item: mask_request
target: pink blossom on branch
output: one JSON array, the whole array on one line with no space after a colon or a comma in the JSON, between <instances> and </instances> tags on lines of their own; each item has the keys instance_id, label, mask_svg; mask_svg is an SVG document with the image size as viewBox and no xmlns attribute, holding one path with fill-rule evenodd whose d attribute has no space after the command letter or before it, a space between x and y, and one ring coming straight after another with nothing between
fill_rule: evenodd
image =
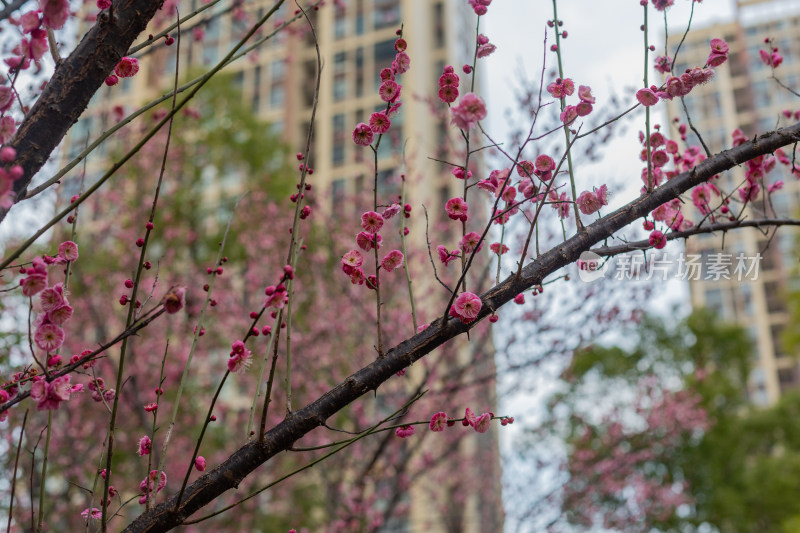
<instances>
[{"instance_id":1,"label":"pink blossom on branch","mask_svg":"<svg viewBox=\"0 0 800 533\"><path fill-rule=\"evenodd\" d=\"M470 292L462 292L456 299L450 310L450 315L461 319L462 322L466 324L470 323L476 319L482 307L482 302L480 297Z\"/></svg>"},{"instance_id":2,"label":"pink blossom on branch","mask_svg":"<svg viewBox=\"0 0 800 533\"><path fill-rule=\"evenodd\" d=\"M438 412L432 416L429 426L431 431L440 432L444 430L447 425L447 416L445 412Z\"/></svg>"},{"instance_id":3,"label":"pink blossom on branch","mask_svg":"<svg viewBox=\"0 0 800 533\"><path fill-rule=\"evenodd\" d=\"M475 126L477 122L484 119L487 113L484 101L480 97L473 93L465 93L457 105L451 108L452 119L452 123L461 129L467 130Z\"/></svg>"}]
</instances>

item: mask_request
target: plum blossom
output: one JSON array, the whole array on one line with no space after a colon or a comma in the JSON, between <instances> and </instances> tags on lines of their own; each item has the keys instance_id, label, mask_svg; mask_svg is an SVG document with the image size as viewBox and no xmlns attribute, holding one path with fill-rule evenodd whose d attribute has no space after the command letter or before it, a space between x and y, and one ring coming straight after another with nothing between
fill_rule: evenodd
<instances>
[{"instance_id":1,"label":"plum blossom","mask_svg":"<svg viewBox=\"0 0 800 533\"><path fill-rule=\"evenodd\" d=\"M474 249L475 253L479 252L483 245L481 239L481 235L474 231L468 233L464 235L459 244L461 249L464 254L472 253Z\"/></svg>"},{"instance_id":2,"label":"plum blossom","mask_svg":"<svg viewBox=\"0 0 800 533\"><path fill-rule=\"evenodd\" d=\"M102 516L102 511L97 508L88 508L81 512L81 516L88 519L100 520Z\"/></svg>"},{"instance_id":3,"label":"plum blossom","mask_svg":"<svg viewBox=\"0 0 800 533\"><path fill-rule=\"evenodd\" d=\"M605 184L591 192L585 191L580 194L576 201L581 212L587 215L595 213L603 206L608 204L607 195L607 187Z\"/></svg>"},{"instance_id":4,"label":"plum blossom","mask_svg":"<svg viewBox=\"0 0 800 533\"><path fill-rule=\"evenodd\" d=\"M412 436L415 432L415 429L413 425L405 425L400 427L396 428L395 432L396 436L402 439Z\"/></svg>"},{"instance_id":5,"label":"plum blossom","mask_svg":"<svg viewBox=\"0 0 800 533\"><path fill-rule=\"evenodd\" d=\"M138 444L138 456L142 456L150 454L151 450L152 444L151 440L149 436L145 435L140 440Z\"/></svg>"},{"instance_id":6,"label":"plum blossom","mask_svg":"<svg viewBox=\"0 0 800 533\"><path fill-rule=\"evenodd\" d=\"M360 252L356 250L352 250L343 255L342 261L343 265L347 265L354 268L359 267L363 264L363 258Z\"/></svg>"},{"instance_id":7,"label":"plum blossom","mask_svg":"<svg viewBox=\"0 0 800 533\"><path fill-rule=\"evenodd\" d=\"M452 118L452 123L461 129L468 129L474 126L479 121L484 119L487 113L484 101L480 97L473 93L465 93L457 105L451 108Z\"/></svg>"},{"instance_id":8,"label":"plum blossom","mask_svg":"<svg viewBox=\"0 0 800 533\"><path fill-rule=\"evenodd\" d=\"M446 266L451 262L460 256L460 252L458 250L454 250L449 253L445 246L439 245L437 249L440 261Z\"/></svg>"},{"instance_id":9,"label":"plum blossom","mask_svg":"<svg viewBox=\"0 0 800 533\"><path fill-rule=\"evenodd\" d=\"M482 302L480 297L470 292L462 292L456 299L450 310L450 315L460 319L463 323L468 324L476 319L482 307Z\"/></svg>"},{"instance_id":10,"label":"plum blossom","mask_svg":"<svg viewBox=\"0 0 800 533\"><path fill-rule=\"evenodd\" d=\"M375 248L377 242L377 248L380 249L382 238L381 234L375 234L363 231L356 235L356 243L363 251L367 252Z\"/></svg>"},{"instance_id":11,"label":"plum blossom","mask_svg":"<svg viewBox=\"0 0 800 533\"><path fill-rule=\"evenodd\" d=\"M174 314L181 310L185 305L185 300L186 288L184 287L172 288L169 293L164 298L164 308L168 314Z\"/></svg>"},{"instance_id":12,"label":"plum blossom","mask_svg":"<svg viewBox=\"0 0 800 533\"><path fill-rule=\"evenodd\" d=\"M431 431L437 432L441 432L446 428L447 424L447 416L445 412L438 412L432 416L429 426Z\"/></svg>"},{"instance_id":13,"label":"plum blossom","mask_svg":"<svg viewBox=\"0 0 800 533\"><path fill-rule=\"evenodd\" d=\"M384 102L394 102L400 95L401 90L401 86L392 80L384 80L379 89L379 94L381 98Z\"/></svg>"},{"instance_id":14,"label":"plum blossom","mask_svg":"<svg viewBox=\"0 0 800 533\"><path fill-rule=\"evenodd\" d=\"M381 266L388 272L390 272L395 269L399 267L403 264L403 254L398 250L393 250L387 254L381 262Z\"/></svg>"},{"instance_id":15,"label":"plum blossom","mask_svg":"<svg viewBox=\"0 0 800 533\"><path fill-rule=\"evenodd\" d=\"M364 231L371 233L377 233L382 227L384 223L384 220L382 216L376 212L372 211L369 211L362 214L361 219L361 224Z\"/></svg>"},{"instance_id":16,"label":"plum blossom","mask_svg":"<svg viewBox=\"0 0 800 533\"><path fill-rule=\"evenodd\" d=\"M54 379L49 382L42 378L35 380L31 387L30 395L33 400L37 402L37 409L41 411L44 410L54 410L59 408L61 402L69 400L72 393L82 391L83 387L79 385L73 386L70 385L71 375L65 375Z\"/></svg>"},{"instance_id":17,"label":"plum blossom","mask_svg":"<svg viewBox=\"0 0 800 533\"><path fill-rule=\"evenodd\" d=\"M43 23L48 27L54 29L59 29L64 26L69 16L69 4L68 0L39 0L39 7L43 14Z\"/></svg>"},{"instance_id":18,"label":"plum blossom","mask_svg":"<svg viewBox=\"0 0 800 533\"><path fill-rule=\"evenodd\" d=\"M479 433L485 433L489 429L491 420L491 413L483 413L477 417L475 421L472 425L475 431Z\"/></svg>"},{"instance_id":19,"label":"plum blossom","mask_svg":"<svg viewBox=\"0 0 800 533\"><path fill-rule=\"evenodd\" d=\"M374 134L371 128L366 124L362 122L362 123L357 124L352 134L352 138L355 144L362 146L368 146L372 143L374 138Z\"/></svg>"},{"instance_id":20,"label":"plum blossom","mask_svg":"<svg viewBox=\"0 0 800 533\"><path fill-rule=\"evenodd\" d=\"M58 325L50 323L42 323L36 330L34 334L34 340L38 347L45 351L53 351L58 349L63 343L65 336L64 331Z\"/></svg>"},{"instance_id":21,"label":"plum blossom","mask_svg":"<svg viewBox=\"0 0 800 533\"><path fill-rule=\"evenodd\" d=\"M139 66L138 59L131 57L123 57L115 67L114 72L118 77L122 78L133 77L139 70Z\"/></svg>"},{"instance_id":22,"label":"plum blossom","mask_svg":"<svg viewBox=\"0 0 800 533\"><path fill-rule=\"evenodd\" d=\"M369 121L369 125L372 130L375 134L383 134L387 133L390 128L391 124L390 120L385 113L381 112L377 112L372 114Z\"/></svg>"},{"instance_id":23,"label":"plum blossom","mask_svg":"<svg viewBox=\"0 0 800 533\"><path fill-rule=\"evenodd\" d=\"M641 104L646 107L652 106L659 102L659 98L654 90L650 88L644 88L639 90L636 94L636 98L639 102Z\"/></svg>"},{"instance_id":24,"label":"plum blossom","mask_svg":"<svg viewBox=\"0 0 800 533\"><path fill-rule=\"evenodd\" d=\"M450 219L455 220L461 220L462 222L466 222L468 218L468 206L462 197L454 197L447 201L445 205L445 209Z\"/></svg>"},{"instance_id":25,"label":"plum blossom","mask_svg":"<svg viewBox=\"0 0 800 533\"><path fill-rule=\"evenodd\" d=\"M197 470L201 472L205 470L207 464L206 459L202 456L197 456L194 463L196 470Z\"/></svg>"},{"instance_id":26,"label":"plum blossom","mask_svg":"<svg viewBox=\"0 0 800 533\"><path fill-rule=\"evenodd\" d=\"M649 240L650 245L657 249L662 249L666 246L667 242L667 238L661 231L655 230L650 233Z\"/></svg>"},{"instance_id":27,"label":"plum blossom","mask_svg":"<svg viewBox=\"0 0 800 533\"><path fill-rule=\"evenodd\" d=\"M73 262L77 260L79 256L77 244L72 241L64 241L59 245L58 250L58 259L65 261Z\"/></svg>"},{"instance_id":28,"label":"plum blossom","mask_svg":"<svg viewBox=\"0 0 800 533\"><path fill-rule=\"evenodd\" d=\"M548 85L547 88L548 93L555 98L563 98L572 95L574 92L574 83L572 79L568 78L562 80L560 78Z\"/></svg>"},{"instance_id":29,"label":"plum blossom","mask_svg":"<svg viewBox=\"0 0 800 533\"><path fill-rule=\"evenodd\" d=\"M235 373L244 368L248 368L251 362L250 358L251 351L246 349L245 344L240 340L238 340L233 343L231 353L227 365L230 372Z\"/></svg>"},{"instance_id":30,"label":"plum blossom","mask_svg":"<svg viewBox=\"0 0 800 533\"><path fill-rule=\"evenodd\" d=\"M144 504L148 501L150 494L160 492L165 487L167 479L166 473L162 470L160 473L156 470L152 470L146 478L141 482L139 488L142 495L139 499L139 504ZM156 485L156 480L159 483Z\"/></svg>"}]
</instances>

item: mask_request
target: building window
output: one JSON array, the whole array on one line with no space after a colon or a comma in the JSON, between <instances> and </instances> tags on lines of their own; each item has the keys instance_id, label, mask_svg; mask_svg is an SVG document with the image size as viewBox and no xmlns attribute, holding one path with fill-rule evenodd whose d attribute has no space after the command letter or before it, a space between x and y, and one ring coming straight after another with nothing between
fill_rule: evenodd
<instances>
[{"instance_id":1,"label":"building window","mask_svg":"<svg viewBox=\"0 0 800 533\"><path fill-rule=\"evenodd\" d=\"M377 29L398 25L400 21L400 8L396 0L376 0L374 7L374 28Z\"/></svg>"},{"instance_id":2,"label":"building window","mask_svg":"<svg viewBox=\"0 0 800 533\"><path fill-rule=\"evenodd\" d=\"M432 26L433 36L433 40L436 48L443 48L445 40L444 29L443 3L438 2L433 5L433 22Z\"/></svg>"},{"instance_id":3,"label":"building window","mask_svg":"<svg viewBox=\"0 0 800 533\"><path fill-rule=\"evenodd\" d=\"M333 118L333 135L332 158L332 162L335 166L343 164L345 160L345 149L347 137L345 129L345 118L344 114L336 114Z\"/></svg>"},{"instance_id":4,"label":"building window","mask_svg":"<svg viewBox=\"0 0 800 533\"><path fill-rule=\"evenodd\" d=\"M334 100L339 101L345 99L347 94L347 74L346 70L347 60L346 52L341 52L334 55L334 69L333 92Z\"/></svg>"}]
</instances>

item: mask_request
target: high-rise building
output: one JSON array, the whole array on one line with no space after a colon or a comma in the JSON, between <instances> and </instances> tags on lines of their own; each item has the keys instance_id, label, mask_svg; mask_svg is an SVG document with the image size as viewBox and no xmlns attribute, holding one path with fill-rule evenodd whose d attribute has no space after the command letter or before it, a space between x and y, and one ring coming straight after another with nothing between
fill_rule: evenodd
<instances>
[{"instance_id":1,"label":"high-rise building","mask_svg":"<svg viewBox=\"0 0 800 533\"><path fill-rule=\"evenodd\" d=\"M670 36L671 53L675 58L674 72L679 74L690 68L703 66L708 56L710 39L722 37L729 45L729 60L715 69L715 82L694 88L685 101L691 121L712 153L732 147L731 133L738 128L749 138L797 122L796 116L788 117L782 113L798 111L796 93L800 87L800 3L793 1L742 0L737 2L735 21L690 30L675 57L679 37ZM800 288L797 277L799 233L791 226L777 229L743 229L694 237L687 242L687 255L699 253L706 270L690 280L691 304L715 309L723 319L740 323L749 331L756 348L748 392L752 403L763 405L774 403L785 389L800 386L800 372L796 353L786 353L781 339L783 328L790 327L786 301L787 292ZM765 199L764 194L745 208L745 218L783 217L796 216L800 207L800 182L779 163L766 180L768 185L782 179L784 188ZM737 213L741 206L735 191L745 183L744 169L740 167L725 174L717 184L728 193L734 193L730 208ZM760 57L760 50L769 50L766 39L787 59L774 72ZM686 116L679 99L669 105L669 115L686 123ZM723 263L725 276L708 275L709 263ZM754 263L758 274L741 277L737 267L749 269ZM688 144L701 145L696 135L689 129Z\"/></svg>"},{"instance_id":2,"label":"high-rise building","mask_svg":"<svg viewBox=\"0 0 800 533\"><path fill-rule=\"evenodd\" d=\"M372 189L372 151L354 144L351 137L354 126L385 106L378 93L381 70L390 66L396 54L394 46L401 24L412 68L402 75L402 107L380 149L379 193L385 198L398 194L401 173L414 185L407 190L407 203L437 207L430 224L436 223L446 199L461 195L448 167L430 158L447 159L446 139L455 137L446 115L432 111L432 103L439 107L436 82L446 65L472 64L475 45L464 38L464 28L475 28L476 16L466 1L428 0L350 0L343 6L329 5L310 13L323 63L311 154L307 154L307 163L314 168L313 182L320 210L357 219L344 200L361 191ZM281 31L257 50L226 67L253 113L271 123L272 127L293 150L303 151L312 115L317 64L315 42L304 20L297 20L288 31ZM406 523L388 523L382 531L501 531L504 515L500 498L500 467L496 428L490 437L461 443L448 460L455 472L469 463L474 483L451 494L445 483L422 478L409 489L410 513ZM64 154L71 159L83 150L88 132L93 136L110 126L114 107L140 105L163 95L169 88L176 63L176 47L160 46L141 60L141 70L135 77L122 79L118 86L103 88L67 139ZM179 63L184 71L197 67L210 67L220 60L249 26L241 20L257 20L273 3L263 0L233 8L244 10L234 16L219 16L224 8L221 3L185 25L189 27L181 42ZM474 387L474 394L489 406L497 405L493 379ZM461 342L458 359L462 362L474 361L474 346ZM273 20L286 20L294 16L295 4L286 1ZM414 283L418 295L433 292L433 283L420 278ZM493 375L494 365L490 356L475 373L481 377ZM425 232L416 230L411 237L412 246L425 247ZM203 6L200 0L183 1L181 15ZM64 198L76 192L78 180L66 181ZM498 498L494 501L482 501L487 488ZM492 353L491 338L477 349ZM444 302L435 302L434 308L444 310ZM275 29L271 20L263 35Z\"/></svg>"}]
</instances>

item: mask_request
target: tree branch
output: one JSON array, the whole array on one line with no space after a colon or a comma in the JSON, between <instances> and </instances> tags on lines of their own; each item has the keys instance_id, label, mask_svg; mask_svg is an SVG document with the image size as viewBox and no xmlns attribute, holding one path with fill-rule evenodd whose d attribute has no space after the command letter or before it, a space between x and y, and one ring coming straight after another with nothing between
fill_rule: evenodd
<instances>
[{"instance_id":1,"label":"tree branch","mask_svg":"<svg viewBox=\"0 0 800 533\"><path fill-rule=\"evenodd\" d=\"M25 192L33 177L42 167L51 153L61 141L70 127L77 121L98 89L160 7L163 0L121 0L114 3L113 17L108 9L100 13L96 24L89 30L69 57L57 65L54 74L22 123L10 144L19 155L14 163L20 165L24 171L23 176L14 182L15 203L24 198ZM0 208L0 222L4 219L9 210Z\"/></svg>"},{"instance_id":2,"label":"tree branch","mask_svg":"<svg viewBox=\"0 0 800 533\"><path fill-rule=\"evenodd\" d=\"M299 439L324 423L329 417L364 394L376 388L395 374L451 339L465 332L524 290L540 283L549 275L578 259L581 253L659 206L719 173L800 139L800 123L790 127L766 134L744 144L711 157L690 171L682 173L655 190L586 227L583 231L548 251L525 266L519 276L512 276L482 295L483 306L476 320L467 326L455 318L444 321L440 318L426 329L388 351L385 356L356 372L311 404L286 416L284 420L266 433L262 441L251 441L240 448L221 464L188 486L178 507L174 496L136 519L123 531L130 532L163 532L180 525L182 521L229 489L234 488L249 474L278 453L288 449Z\"/></svg>"}]
</instances>

